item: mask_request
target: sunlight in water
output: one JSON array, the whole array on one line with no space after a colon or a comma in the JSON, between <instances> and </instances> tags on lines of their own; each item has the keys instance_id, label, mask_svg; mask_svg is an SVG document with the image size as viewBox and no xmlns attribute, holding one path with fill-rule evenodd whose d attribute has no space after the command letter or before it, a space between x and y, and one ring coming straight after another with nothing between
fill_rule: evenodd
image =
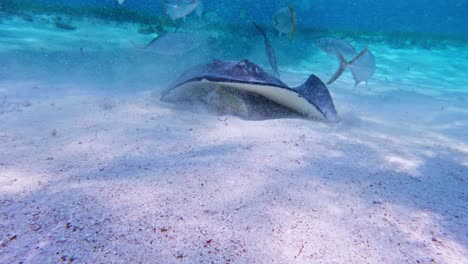
<instances>
[{"instance_id":1,"label":"sunlight in water","mask_svg":"<svg viewBox=\"0 0 468 264\"><path fill-rule=\"evenodd\" d=\"M396 171L400 171L415 176L421 176L421 172L418 172L418 168L422 165L422 161L418 160L412 160L412 159L395 156L388 156L387 155L386 160L389 164L389 166L393 167Z\"/></svg>"},{"instance_id":2,"label":"sunlight in water","mask_svg":"<svg viewBox=\"0 0 468 264\"><path fill-rule=\"evenodd\" d=\"M467 209L468 153L468 36L466 32L468 1L380 1L294 1L132 0L120 1L70 0L0 0L0 263L416 263L468 263Z\"/></svg>"}]
</instances>

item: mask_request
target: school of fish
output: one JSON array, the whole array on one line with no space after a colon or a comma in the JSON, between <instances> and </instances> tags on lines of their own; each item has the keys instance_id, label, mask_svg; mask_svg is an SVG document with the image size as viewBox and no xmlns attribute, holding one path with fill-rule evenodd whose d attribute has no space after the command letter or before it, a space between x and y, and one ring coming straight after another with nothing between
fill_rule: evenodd
<instances>
[{"instance_id":1,"label":"school of fish","mask_svg":"<svg viewBox=\"0 0 468 264\"><path fill-rule=\"evenodd\" d=\"M323 37L315 40L313 44L327 54L336 57L339 62L339 67L327 83L332 84L349 68L355 81L355 86L369 81L376 71L376 61L375 57L367 46L360 53L350 44L344 40L331 37ZM181 55L193 50L207 43L207 39L196 33L182 32L171 32L156 36L144 49L162 55ZM165 15L174 21L183 20L190 14L195 13L199 17L203 16L204 6L202 0L162 0L161 4ZM297 29L297 15L295 10L291 4L280 8L271 15L273 29L277 31L279 36L287 35L293 42ZM280 74L277 63L277 60L272 43L264 30L254 23L257 30L263 36L266 53L274 74L279 78ZM124 5L126 0L117 0L119 5Z\"/></svg>"}]
</instances>

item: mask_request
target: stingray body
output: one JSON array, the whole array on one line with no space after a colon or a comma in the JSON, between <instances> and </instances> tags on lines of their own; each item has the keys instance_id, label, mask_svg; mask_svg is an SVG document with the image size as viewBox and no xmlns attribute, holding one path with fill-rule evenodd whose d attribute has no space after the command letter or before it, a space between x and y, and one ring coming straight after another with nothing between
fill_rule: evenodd
<instances>
[{"instance_id":1,"label":"stingray body","mask_svg":"<svg viewBox=\"0 0 468 264\"><path fill-rule=\"evenodd\" d=\"M293 88L288 86L280 80L264 71L261 67L247 60L243 60L239 62L231 62L215 60L211 63L194 66L185 72L167 89L161 94L161 100L174 103L200 101L217 106L215 108L224 107L224 113L232 113L244 116L250 116L258 111L268 113L281 111L285 112L292 112L312 118L317 118L332 122L339 120L332 98L325 84L315 75L311 75L303 85Z\"/></svg>"}]
</instances>

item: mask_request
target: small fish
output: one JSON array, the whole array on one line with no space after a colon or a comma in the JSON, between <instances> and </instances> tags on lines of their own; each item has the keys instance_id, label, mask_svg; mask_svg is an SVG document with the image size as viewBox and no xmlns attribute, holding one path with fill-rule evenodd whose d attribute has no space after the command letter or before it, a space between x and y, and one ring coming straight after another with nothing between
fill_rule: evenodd
<instances>
[{"instance_id":1,"label":"small fish","mask_svg":"<svg viewBox=\"0 0 468 264\"><path fill-rule=\"evenodd\" d=\"M276 77L280 79L280 75L278 70L276 58L273 47L272 46L265 32L254 22L253 23L254 25L264 37L264 41L269 61L272 68Z\"/></svg>"},{"instance_id":2,"label":"small fish","mask_svg":"<svg viewBox=\"0 0 468 264\"><path fill-rule=\"evenodd\" d=\"M324 37L325 38L320 38L314 41L314 44L320 49L326 53L330 55L338 56L338 52L339 53L346 57L350 57L354 58L358 53L352 45L345 41L341 39L332 38Z\"/></svg>"},{"instance_id":3,"label":"small fish","mask_svg":"<svg viewBox=\"0 0 468 264\"><path fill-rule=\"evenodd\" d=\"M196 10L198 6L199 6L201 1L199 0L165 0L164 4L165 6L165 13L173 20L179 19L180 18L184 18L195 10Z\"/></svg>"},{"instance_id":4,"label":"small fish","mask_svg":"<svg viewBox=\"0 0 468 264\"><path fill-rule=\"evenodd\" d=\"M207 43L207 39L204 37L198 34L186 32L170 32L158 36L151 41L144 49L148 50L161 55L180 55L186 53L195 49Z\"/></svg>"},{"instance_id":5,"label":"small fish","mask_svg":"<svg viewBox=\"0 0 468 264\"><path fill-rule=\"evenodd\" d=\"M124 4L126 0L117 0L118 4L123 5Z\"/></svg>"},{"instance_id":6,"label":"small fish","mask_svg":"<svg viewBox=\"0 0 468 264\"><path fill-rule=\"evenodd\" d=\"M376 63L374 55L366 48L361 51L358 55L348 62L340 52L336 53L340 61L340 65L338 69L328 82L327 84L331 84L342 75L346 68L350 68L352 74L355 81L355 87L362 82L368 83L366 82L372 77L376 70Z\"/></svg>"},{"instance_id":7,"label":"small fish","mask_svg":"<svg viewBox=\"0 0 468 264\"><path fill-rule=\"evenodd\" d=\"M297 27L297 20L296 13L294 9L290 4L288 7L284 7L278 10L272 17L273 23L273 27L278 31L280 36L284 33L289 34L291 39L291 41L294 37Z\"/></svg>"}]
</instances>

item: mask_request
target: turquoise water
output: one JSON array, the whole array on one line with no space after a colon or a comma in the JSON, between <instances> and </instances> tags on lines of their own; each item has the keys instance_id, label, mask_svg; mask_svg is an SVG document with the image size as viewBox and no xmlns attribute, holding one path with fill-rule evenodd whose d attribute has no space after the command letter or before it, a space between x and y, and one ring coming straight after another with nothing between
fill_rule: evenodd
<instances>
[{"instance_id":1,"label":"turquoise water","mask_svg":"<svg viewBox=\"0 0 468 264\"><path fill-rule=\"evenodd\" d=\"M450 1L437 0L429 2L425 1L411 1L397 0L390 2L366 0L349 1L341 0L303 0L285 1L281 0L269 1L253 1L245 0L220 2L215 0L205 0L205 11L214 21L224 24L242 25L247 21L254 19L260 23L269 23L272 14L279 8L292 3L296 8L298 19L302 27L381 31L420 32L443 35L455 35L467 37L468 32L465 26L468 22L466 15L468 5L467 1L462 0ZM2 0L4 8L10 7L14 9L59 10L78 13L84 15L100 14L104 16L113 17L125 15L125 19L142 19L149 16L161 15L161 1L151 1L147 0L135 1L127 1L123 7L116 4L116 0Z\"/></svg>"},{"instance_id":2,"label":"turquoise water","mask_svg":"<svg viewBox=\"0 0 468 264\"><path fill-rule=\"evenodd\" d=\"M467 223L468 123L468 1L342 1L338 0L316 1L203 1L204 9L198 16L195 10L184 18L173 21L164 14L160 1L127 0L121 5L117 1L79 0L0 0L0 263L56 263L60 262L95 263L265 263L467 263L468 241ZM334 83L327 85L340 119L336 124L314 119L290 117L251 121L231 115L184 107L161 101L159 95L190 67L217 60L236 61L247 59L273 74L262 36L251 23L257 22L265 31L275 52L281 80L292 88L301 85L313 73L326 83L340 66L337 57L326 53L314 44L317 39L327 37L346 41L359 52L367 48L375 58L375 72L368 81L356 86L349 68ZM149 43L174 32L197 34L203 41L193 49L183 50L175 43L154 51ZM279 35L272 23L272 14L290 3L297 15L297 28L293 38L288 34Z\"/></svg>"},{"instance_id":3,"label":"turquoise water","mask_svg":"<svg viewBox=\"0 0 468 264\"><path fill-rule=\"evenodd\" d=\"M2 78L12 78L17 75L24 76L30 75L36 78L68 78L67 72L73 72L78 80L85 81L115 80L117 86L125 86L125 79L133 76L136 85L147 89L150 82L153 86L165 85L179 73L189 66L216 58L228 60L237 60L248 58L269 68L261 37L250 23L236 26L212 24L207 20L190 17L180 26L184 31L198 32L212 39L208 46L197 52L191 52L177 56L162 56L140 52L136 45L144 46L159 34L143 32L150 24L110 20L99 18L70 16L66 14L44 12L39 15L26 10L19 13L4 13L0 30L1 34ZM360 49L367 46L377 56L377 71L371 82L382 82L388 87L419 89L424 92L445 91L465 92L468 88L466 74L463 70L468 63L467 41L450 35L445 37L415 33L404 33L394 34L378 32L332 31L325 29L316 30L304 28L299 25L298 33L292 42L286 37L279 38L273 28L267 30L277 54L279 67L285 74L295 73L302 78L313 72L327 76L333 73L336 67L337 60L325 54L312 44L317 37L329 36L345 39ZM67 30L57 28L53 19L63 16L70 19L76 30ZM175 25L168 23L166 31L175 30ZM54 69L54 74L47 74L50 69ZM171 75L166 74L168 67Z\"/></svg>"}]
</instances>

